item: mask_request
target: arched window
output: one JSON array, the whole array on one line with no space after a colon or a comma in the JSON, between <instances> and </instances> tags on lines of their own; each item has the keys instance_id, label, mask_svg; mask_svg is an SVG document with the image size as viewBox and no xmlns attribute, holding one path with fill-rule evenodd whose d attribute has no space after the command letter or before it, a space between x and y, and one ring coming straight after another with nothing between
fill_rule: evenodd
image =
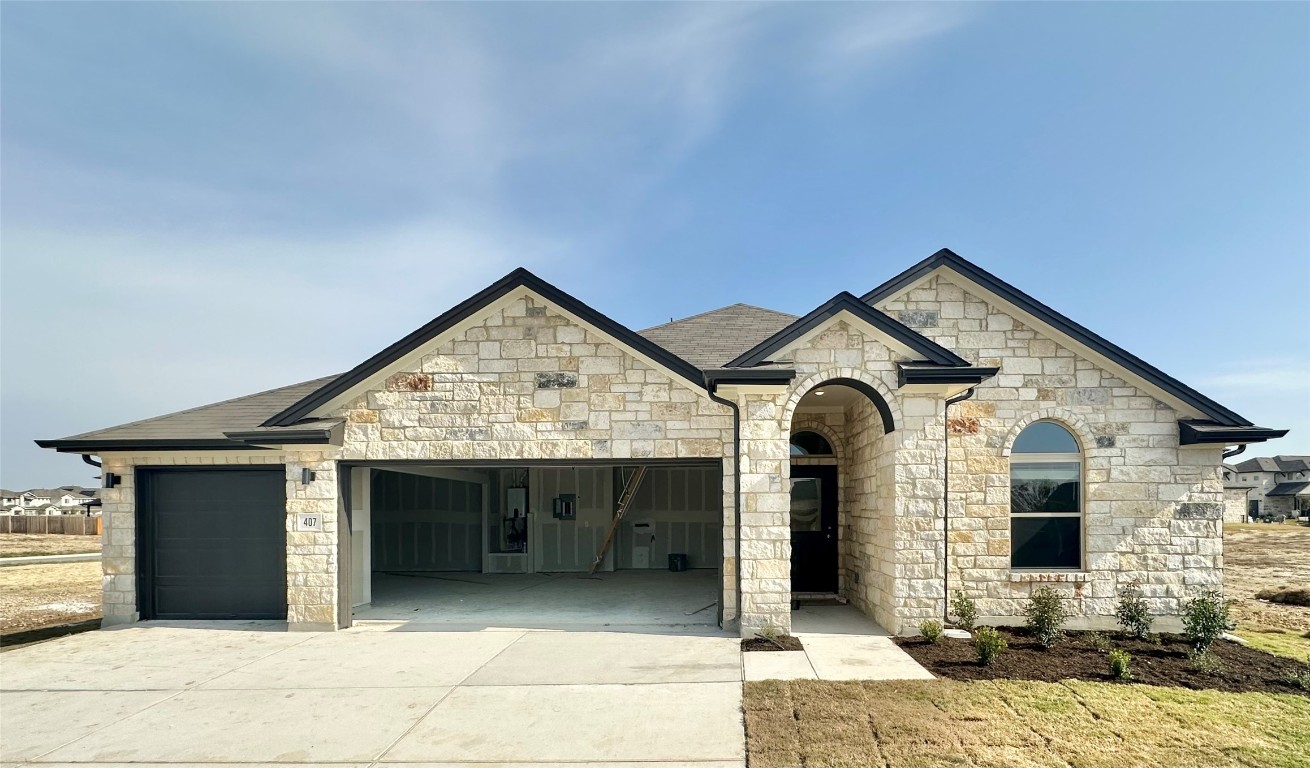
<instances>
[{"instance_id":1,"label":"arched window","mask_svg":"<svg viewBox=\"0 0 1310 768\"><path fill-rule=\"evenodd\" d=\"M818 433L811 431L796 432L790 439L790 456L833 456L833 450L828 440Z\"/></svg>"},{"instance_id":2,"label":"arched window","mask_svg":"<svg viewBox=\"0 0 1310 768\"><path fill-rule=\"evenodd\" d=\"M1082 454L1077 441L1065 427L1053 422L1041 421L1026 427L1015 440L1010 459L1011 519L1011 566L1017 569L1080 569L1082 565L1082 521L1083 505L1082 482Z\"/></svg>"}]
</instances>

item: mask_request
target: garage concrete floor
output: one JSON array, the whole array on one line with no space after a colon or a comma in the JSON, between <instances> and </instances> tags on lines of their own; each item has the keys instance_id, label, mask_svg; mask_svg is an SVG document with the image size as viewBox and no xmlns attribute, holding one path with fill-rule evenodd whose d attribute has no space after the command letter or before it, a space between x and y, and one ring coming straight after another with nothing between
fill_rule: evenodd
<instances>
[{"instance_id":1,"label":"garage concrete floor","mask_svg":"<svg viewBox=\"0 0 1310 768\"><path fill-rule=\"evenodd\" d=\"M289 634L278 623L234 622L183 625L150 623L66 637L5 653L0 681L0 761L5 765L191 763L372 765L402 763L436 766L614 766L723 768L744 765L740 654L736 637L712 633L564 632L534 630L414 631L412 625L369 625L337 633Z\"/></svg>"},{"instance_id":2,"label":"garage concrete floor","mask_svg":"<svg viewBox=\"0 0 1310 768\"><path fill-rule=\"evenodd\" d=\"M450 629L518 628L571 630L588 629L602 630L623 629L666 633L696 630L717 631L718 574L711 569L676 572L653 570L632 570L588 575L582 574L374 573L372 604L355 608L355 622L399 622Z\"/></svg>"}]
</instances>

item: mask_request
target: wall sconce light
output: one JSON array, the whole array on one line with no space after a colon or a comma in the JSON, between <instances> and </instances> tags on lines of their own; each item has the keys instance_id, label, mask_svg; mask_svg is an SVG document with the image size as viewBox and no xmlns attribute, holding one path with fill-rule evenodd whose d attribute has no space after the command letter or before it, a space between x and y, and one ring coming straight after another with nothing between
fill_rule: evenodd
<instances>
[{"instance_id":1,"label":"wall sconce light","mask_svg":"<svg viewBox=\"0 0 1310 768\"><path fill-rule=\"evenodd\" d=\"M303 468L301 475L301 482L303 485L307 485L315 480L316 474L314 471L308 468Z\"/></svg>"},{"instance_id":2,"label":"wall sconce light","mask_svg":"<svg viewBox=\"0 0 1310 768\"><path fill-rule=\"evenodd\" d=\"M117 487L121 484L122 478L119 474L108 472L104 472L102 478L102 488L111 489Z\"/></svg>"}]
</instances>

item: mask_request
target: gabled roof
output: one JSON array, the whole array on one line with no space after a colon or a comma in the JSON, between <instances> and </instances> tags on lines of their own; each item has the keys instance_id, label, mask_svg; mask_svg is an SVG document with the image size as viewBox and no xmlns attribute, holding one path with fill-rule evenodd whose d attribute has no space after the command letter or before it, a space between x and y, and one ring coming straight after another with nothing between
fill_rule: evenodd
<instances>
[{"instance_id":1,"label":"gabled roof","mask_svg":"<svg viewBox=\"0 0 1310 768\"><path fill-rule=\"evenodd\" d=\"M1280 455L1272 457L1254 457L1237 464L1237 470L1243 472L1293 472L1310 470L1310 456Z\"/></svg>"},{"instance_id":2,"label":"gabled roof","mask_svg":"<svg viewBox=\"0 0 1310 768\"><path fill-rule=\"evenodd\" d=\"M493 284L414 331L349 371L324 384L265 421L259 426L272 427L289 427L311 415L315 409L322 407L383 370L389 365L410 355L433 339L472 317L512 291L525 289L606 334L698 387L705 386L700 370L692 364L590 307L523 268L517 268Z\"/></svg>"},{"instance_id":3,"label":"gabled roof","mask_svg":"<svg viewBox=\"0 0 1310 768\"><path fill-rule=\"evenodd\" d=\"M927 361L940 366L969 367L969 362L898 321L858 299L848 292L842 292L808 314L796 320L729 362L726 367L751 367L765 362L770 356L806 334L820 327L838 314L845 312L883 332Z\"/></svg>"},{"instance_id":4,"label":"gabled roof","mask_svg":"<svg viewBox=\"0 0 1310 768\"><path fill-rule=\"evenodd\" d=\"M747 304L738 303L639 331L639 334L702 369L708 369L722 366L796 320L796 316Z\"/></svg>"},{"instance_id":5,"label":"gabled roof","mask_svg":"<svg viewBox=\"0 0 1310 768\"><path fill-rule=\"evenodd\" d=\"M262 421L338 377L326 377L161 416L54 440L37 440L40 447L72 452L93 452L132 449L238 449L251 447L225 435L228 431L257 428Z\"/></svg>"},{"instance_id":6,"label":"gabled roof","mask_svg":"<svg viewBox=\"0 0 1310 768\"><path fill-rule=\"evenodd\" d=\"M1063 315L995 276L947 249L941 250L863 295L862 300L872 305L893 297L927 277L938 269L948 269L1039 320L1052 328L1192 407L1221 426L1253 426L1250 421Z\"/></svg>"}]
</instances>

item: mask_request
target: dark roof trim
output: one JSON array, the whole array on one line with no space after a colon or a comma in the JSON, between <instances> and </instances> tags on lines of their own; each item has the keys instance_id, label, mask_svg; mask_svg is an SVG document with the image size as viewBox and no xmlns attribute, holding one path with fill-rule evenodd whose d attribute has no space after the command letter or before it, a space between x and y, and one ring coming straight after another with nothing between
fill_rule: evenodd
<instances>
[{"instance_id":1,"label":"dark roof trim","mask_svg":"<svg viewBox=\"0 0 1310 768\"><path fill-rule=\"evenodd\" d=\"M964 367L969 366L968 362L905 325L863 302L848 292L842 292L811 312L757 345L729 363L728 368L756 366L764 362L768 356L821 325L839 313L845 311L882 331L919 354L929 361L938 365Z\"/></svg>"},{"instance_id":2,"label":"dark roof trim","mask_svg":"<svg viewBox=\"0 0 1310 768\"><path fill-rule=\"evenodd\" d=\"M258 449L258 447L227 439L188 439L163 438L159 439L97 439L75 440L35 440L38 447L55 449L60 452L77 453L98 453L112 451L148 450L155 451L214 450L241 450Z\"/></svg>"},{"instance_id":3,"label":"dark roof trim","mask_svg":"<svg viewBox=\"0 0 1310 768\"><path fill-rule=\"evenodd\" d=\"M287 445L330 444L332 439L332 428L325 429L262 429L224 432L225 436L234 441L256 446L269 445Z\"/></svg>"},{"instance_id":4,"label":"dark roof trim","mask_svg":"<svg viewBox=\"0 0 1310 768\"><path fill-rule=\"evenodd\" d=\"M1244 444L1262 442L1282 437L1289 432L1285 429L1275 429L1253 426L1234 426L1196 420L1179 420L1180 445L1207 444Z\"/></svg>"},{"instance_id":5,"label":"dark roof trim","mask_svg":"<svg viewBox=\"0 0 1310 768\"><path fill-rule=\"evenodd\" d=\"M795 369L772 368L746 368L744 369L711 369L705 371L704 376L707 390L713 391L718 385L788 385L794 380L796 373Z\"/></svg>"},{"instance_id":6,"label":"dark roof trim","mask_svg":"<svg viewBox=\"0 0 1310 768\"><path fill-rule=\"evenodd\" d=\"M962 384L977 385L997 374L999 367L957 367L912 365L898 364L898 386L905 386L909 384Z\"/></svg>"},{"instance_id":7,"label":"dark roof trim","mask_svg":"<svg viewBox=\"0 0 1310 768\"><path fill-rule=\"evenodd\" d=\"M547 301L578 317L699 387L704 387L700 369L581 302L523 268L518 268L494 283L378 353L264 422L263 426L292 426L319 408L413 351L428 341L474 315L513 290L525 287Z\"/></svg>"},{"instance_id":8,"label":"dark roof trim","mask_svg":"<svg viewBox=\"0 0 1310 768\"><path fill-rule=\"evenodd\" d=\"M1297 496L1301 495L1310 488L1310 482L1303 482L1286 482L1277 484L1266 496Z\"/></svg>"},{"instance_id":9,"label":"dark roof trim","mask_svg":"<svg viewBox=\"0 0 1310 768\"><path fill-rule=\"evenodd\" d=\"M942 266L950 269L1024 311L1189 405L1220 424L1235 426L1252 426L1250 421L1100 336L947 249L942 249L864 295L861 299L871 305L897 294Z\"/></svg>"}]
</instances>

